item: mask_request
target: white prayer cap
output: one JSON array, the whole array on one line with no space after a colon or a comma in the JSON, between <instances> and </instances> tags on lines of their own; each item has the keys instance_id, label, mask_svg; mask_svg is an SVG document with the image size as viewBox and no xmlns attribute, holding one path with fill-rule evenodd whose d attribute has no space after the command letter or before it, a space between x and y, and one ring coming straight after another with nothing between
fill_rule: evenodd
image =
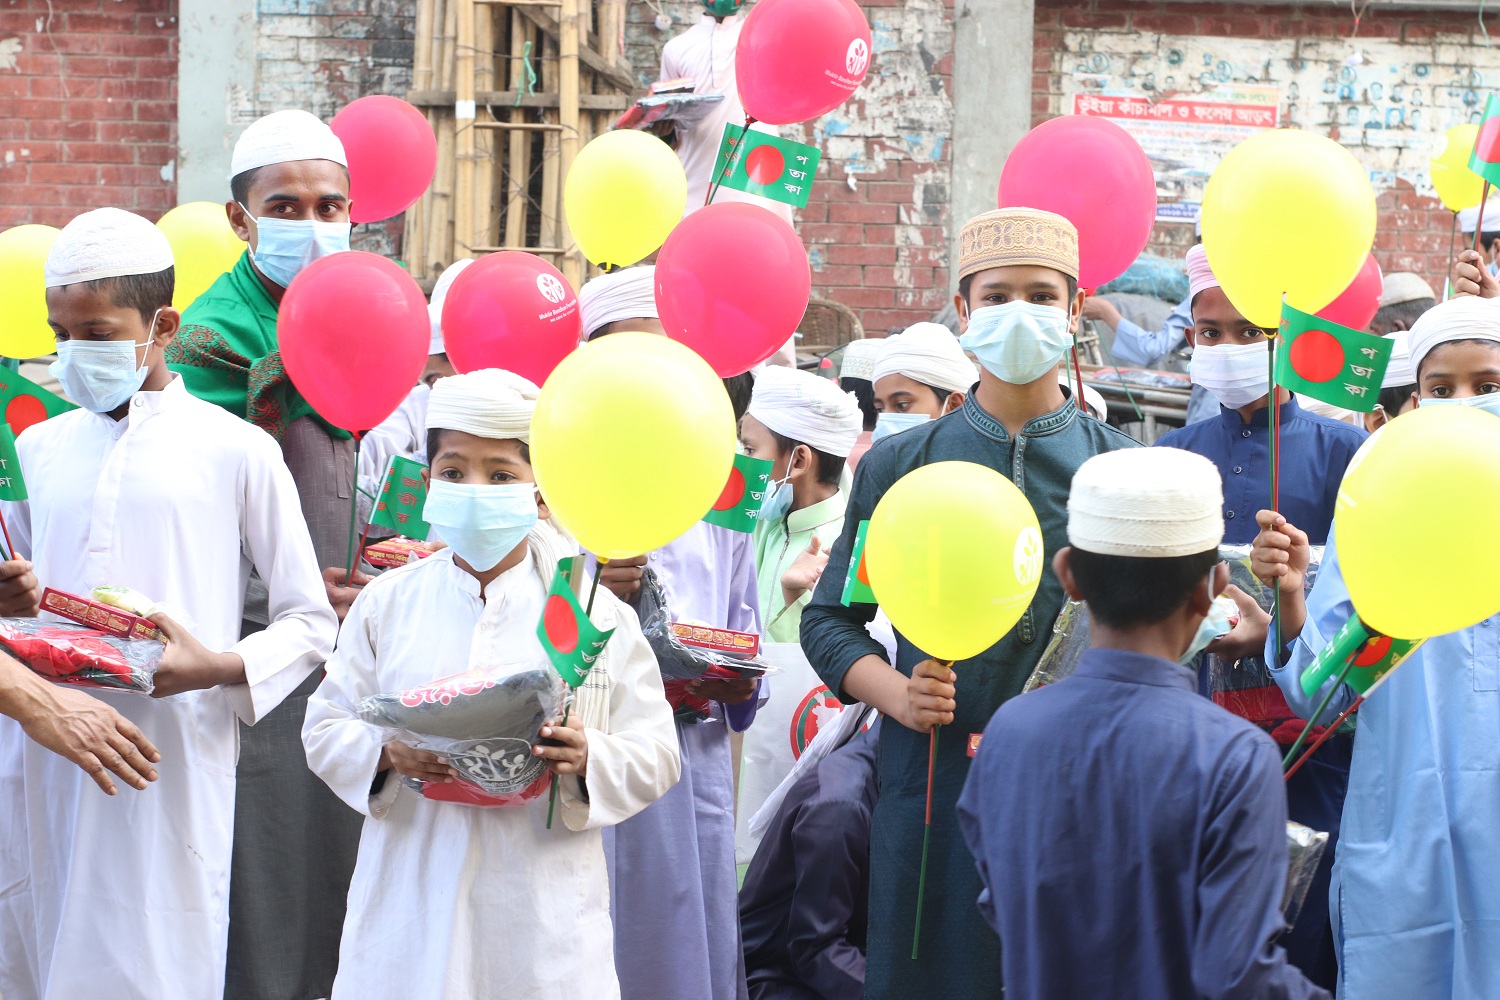
<instances>
[{"instance_id":1,"label":"white prayer cap","mask_svg":"<svg viewBox=\"0 0 1500 1000\"><path fill-rule=\"evenodd\" d=\"M1188 250L1186 257L1186 267L1190 285L1190 302L1201 292L1210 288L1220 287L1220 283L1215 276L1209 264L1206 250L1201 242Z\"/></svg>"},{"instance_id":2,"label":"white prayer cap","mask_svg":"<svg viewBox=\"0 0 1500 1000\"><path fill-rule=\"evenodd\" d=\"M959 345L958 340L947 327L941 324L925 322L907 327L902 333L886 338L875 363L871 378L872 382L892 374L899 374L926 385L949 392L969 390L978 378L977 370Z\"/></svg>"},{"instance_id":3,"label":"white prayer cap","mask_svg":"<svg viewBox=\"0 0 1500 1000\"><path fill-rule=\"evenodd\" d=\"M1097 455L1082 464L1073 477L1068 506L1068 536L1070 545L1092 554L1148 558L1166 558L1193 555L1216 549L1224 536L1222 481L1215 464L1200 455L1169 447L1118 450Z\"/></svg>"},{"instance_id":4,"label":"white prayer cap","mask_svg":"<svg viewBox=\"0 0 1500 1000\"><path fill-rule=\"evenodd\" d=\"M527 379L505 370L491 368L478 370L441 379L434 384L429 397L425 426L428 432L439 429L460 431L480 437L500 440L517 439L528 443L531 420L540 389Z\"/></svg>"},{"instance_id":5,"label":"white prayer cap","mask_svg":"<svg viewBox=\"0 0 1500 1000\"><path fill-rule=\"evenodd\" d=\"M1410 349L1410 330L1401 330L1390 334L1388 338L1392 343L1392 354L1381 385L1381 389L1416 384L1417 380Z\"/></svg>"},{"instance_id":6,"label":"white prayer cap","mask_svg":"<svg viewBox=\"0 0 1500 1000\"><path fill-rule=\"evenodd\" d=\"M348 163L343 144L329 126L309 112L301 110L282 110L263 116L246 128L235 144L231 159L231 178L252 169L278 163L302 160L329 160L347 167Z\"/></svg>"},{"instance_id":7,"label":"white prayer cap","mask_svg":"<svg viewBox=\"0 0 1500 1000\"><path fill-rule=\"evenodd\" d=\"M601 275L586 282L578 294L582 327L586 338L608 324L624 320L659 317L655 296L655 266L649 265L626 268Z\"/></svg>"},{"instance_id":8,"label":"white prayer cap","mask_svg":"<svg viewBox=\"0 0 1500 1000\"><path fill-rule=\"evenodd\" d=\"M1473 234L1479 222L1480 207L1476 205L1460 210L1457 214L1459 227L1462 232ZM1486 230L1491 232L1500 230L1500 199L1492 198L1484 204L1484 220Z\"/></svg>"},{"instance_id":9,"label":"white prayer cap","mask_svg":"<svg viewBox=\"0 0 1500 1000\"><path fill-rule=\"evenodd\" d=\"M1464 295L1438 304L1418 318L1408 333L1413 372L1419 371L1427 354L1439 345L1458 340L1474 339L1500 342L1500 300Z\"/></svg>"},{"instance_id":10,"label":"white prayer cap","mask_svg":"<svg viewBox=\"0 0 1500 1000\"><path fill-rule=\"evenodd\" d=\"M771 365L757 375L748 412L770 430L822 452L844 458L848 457L863 429L863 416L855 396L841 390L835 382L809 372Z\"/></svg>"},{"instance_id":11,"label":"white prayer cap","mask_svg":"<svg viewBox=\"0 0 1500 1000\"><path fill-rule=\"evenodd\" d=\"M1417 274L1410 272L1396 272L1383 277L1382 293L1379 305L1383 307L1427 299L1435 299L1436 297L1430 285Z\"/></svg>"},{"instance_id":12,"label":"white prayer cap","mask_svg":"<svg viewBox=\"0 0 1500 1000\"><path fill-rule=\"evenodd\" d=\"M880 339L857 339L844 346L839 374L840 379L851 378L872 381L874 364L884 345L884 341Z\"/></svg>"},{"instance_id":13,"label":"white prayer cap","mask_svg":"<svg viewBox=\"0 0 1500 1000\"><path fill-rule=\"evenodd\" d=\"M174 257L166 236L154 225L138 215L116 208L101 208L78 215L61 230L47 256L44 267L44 286L51 288L100 279L140 274L153 274L174 266Z\"/></svg>"},{"instance_id":14,"label":"white prayer cap","mask_svg":"<svg viewBox=\"0 0 1500 1000\"><path fill-rule=\"evenodd\" d=\"M1083 384L1083 407L1093 416L1102 422L1107 421L1108 414L1107 403L1103 396L1091 386ZM1059 383L1071 392L1076 392L1078 380L1065 369L1059 372Z\"/></svg>"},{"instance_id":15,"label":"white prayer cap","mask_svg":"<svg viewBox=\"0 0 1500 1000\"><path fill-rule=\"evenodd\" d=\"M441 324L442 309L448 292L458 275L475 261L471 258L462 258L453 262L441 272L434 284L428 307L431 330L429 355L446 353Z\"/></svg>"}]
</instances>

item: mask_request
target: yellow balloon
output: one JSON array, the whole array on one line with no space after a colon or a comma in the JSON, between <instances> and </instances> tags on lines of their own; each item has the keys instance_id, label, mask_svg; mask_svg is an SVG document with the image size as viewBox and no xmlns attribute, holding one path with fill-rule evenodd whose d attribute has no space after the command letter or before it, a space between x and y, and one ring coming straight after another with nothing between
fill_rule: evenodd
<instances>
[{"instance_id":1,"label":"yellow balloon","mask_svg":"<svg viewBox=\"0 0 1500 1000\"><path fill-rule=\"evenodd\" d=\"M24 359L51 354L55 349L55 335L47 323L48 312L45 297L44 266L47 255L59 234L59 229L43 225L29 224L11 228L0 234L0 356Z\"/></svg>"},{"instance_id":2,"label":"yellow balloon","mask_svg":"<svg viewBox=\"0 0 1500 1000\"><path fill-rule=\"evenodd\" d=\"M1500 610L1500 521L1493 512L1500 493L1500 418L1471 407L1421 407L1384 427L1355 454L1341 484L1335 506L1335 536L1342 573L1356 612L1372 629L1399 639L1422 639L1468 628Z\"/></svg>"},{"instance_id":3,"label":"yellow balloon","mask_svg":"<svg viewBox=\"0 0 1500 1000\"><path fill-rule=\"evenodd\" d=\"M1462 124L1450 128L1439 141L1430 159L1430 175L1433 186L1441 200L1450 211L1456 212L1479 204L1483 195L1483 179L1468 168L1469 157L1475 145L1479 128L1477 124Z\"/></svg>"},{"instance_id":4,"label":"yellow balloon","mask_svg":"<svg viewBox=\"0 0 1500 1000\"><path fill-rule=\"evenodd\" d=\"M233 268L246 247L229 225L224 206L220 204L200 201L180 205L167 212L156 224L167 237L175 258L175 287L172 305L179 310L185 309L221 275Z\"/></svg>"},{"instance_id":5,"label":"yellow balloon","mask_svg":"<svg viewBox=\"0 0 1500 1000\"><path fill-rule=\"evenodd\" d=\"M1021 491L1008 479L985 465L947 460L918 468L899 479L879 501L870 519L864 557L872 591L895 627L918 648L938 659L953 661L974 657L999 641L1019 621L1034 596L1044 571L1044 544L1035 512Z\"/></svg>"},{"instance_id":6,"label":"yellow balloon","mask_svg":"<svg viewBox=\"0 0 1500 1000\"><path fill-rule=\"evenodd\" d=\"M1373 244L1376 222L1376 199L1365 170L1342 145L1321 135L1293 129L1271 130L1238 145L1225 157L1207 183L1201 213L1203 241L1209 262L1227 297L1243 315L1257 325L1272 330L1279 325L1283 294L1291 305L1311 314L1322 310L1348 287L1366 260Z\"/></svg>"},{"instance_id":7,"label":"yellow balloon","mask_svg":"<svg viewBox=\"0 0 1500 1000\"><path fill-rule=\"evenodd\" d=\"M663 546L686 532L710 510L728 481L735 451L736 431L733 410L722 383L706 362L690 349L661 335L623 332L584 344L556 367L541 389L531 426L531 456L541 494L559 523L589 551L608 559L633 557Z\"/></svg>"},{"instance_id":8,"label":"yellow balloon","mask_svg":"<svg viewBox=\"0 0 1500 1000\"><path fill-rule=\"evenodd\" d=\"M686 209L687 183L682 165L674 151L658 138L640 130L624 129L603 133L584 146L575 159L565 181L564 207L569 229L587 260L598 265L627 266L637 262L659 249Z\"/></svg>"}]
</instances>

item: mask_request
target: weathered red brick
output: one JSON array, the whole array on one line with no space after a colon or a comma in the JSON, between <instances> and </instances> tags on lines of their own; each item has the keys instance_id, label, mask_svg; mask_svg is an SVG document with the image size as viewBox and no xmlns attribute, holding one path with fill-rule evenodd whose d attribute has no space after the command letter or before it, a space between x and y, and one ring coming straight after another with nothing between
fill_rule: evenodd
<instances>
[{"instance_id":1,"label":"weathered red brick","mask_svg":"<svg viewBox=\"0 0 1500 1000\"><path fill-rule=\"evenodd\" d=\"M829 206L829 220L833 223L894 223L897 219L897 207L893 204L884 204L862 203L846 204L836 203Z\"/></svg>"}]
</instances>

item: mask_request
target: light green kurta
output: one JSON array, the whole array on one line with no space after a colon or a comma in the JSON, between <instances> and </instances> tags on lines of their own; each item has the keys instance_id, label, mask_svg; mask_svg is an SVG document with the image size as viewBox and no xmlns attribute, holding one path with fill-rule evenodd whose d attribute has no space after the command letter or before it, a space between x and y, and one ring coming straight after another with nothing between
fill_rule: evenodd
<instances>
[{"instance_id":1,"label":"light green kurta","mask_svg":"<svg viewBox=\"0 0 1500 1000\"><path fill-rule=\"evenodd\" d=\"M834 495L809 507L791 512L786 518L757 524L754 536L760 602L764 623L763 631L767 641L796 643L799 639L801 615L811 598L812 590L808 590L790 606L785 603L780 578L816 536L822 544L822 551L827 552L842 532L847 496L841 488Z\"/></svg>"}]
</instances>

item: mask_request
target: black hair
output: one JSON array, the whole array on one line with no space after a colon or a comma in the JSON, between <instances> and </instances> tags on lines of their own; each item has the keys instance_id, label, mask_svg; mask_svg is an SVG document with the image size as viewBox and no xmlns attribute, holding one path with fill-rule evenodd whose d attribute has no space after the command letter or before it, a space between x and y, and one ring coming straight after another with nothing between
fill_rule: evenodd
<instances>
[{"instance_id":1,"label":"black hair","mask_svg":"<svg viewBox=\"0 0 1500 1000\"><path fill-rule=\"evenodd\" d=\"M973 309L969 299L974 273L961 278L958 287L958 293L961 299ZM1067 285L1069 302L1075 297L1078 289L1078 280L1070 276L1064 275Z\"/></svg>"},{"instance_id":2,"label":"black hair","mask_svg":"<svg viewBox=\"0 0 1500 1000\"><path fill-rule=\"evenodd\" d=\"M1411 396L1419 391L1416 384L1400 386L1394 386L1380 389L1377 399L1377 403L1390 418L1394 418L1410 400Z\"/></svg>"},{"instance_id":3,"label":"black hair","mask_svg":"<svg viewBox=\"0 0 1500 1000\"><path fill-rule=\"evenodd\" d=\"M230 181L231 195L234 201L249 211L247 203L250 191L259 173L264 167L251 168L233 176ZM347 167L343 167L345 178L349 179L350 175Z\"/></svg>"},{"instance_id":4,"label":"black hair","mask_svg":"<svg viewBox=\"0 0 1500 1000\"><path fill-rule=\"evenodd\" d=\"M745 415L749 407L753 390L754 378L751 373L745 372L722 380L723 384L728 395L733 409L736 427Z\"/></svg>"},{"instance_id":5,"label":"black hair","mask_svg":"<svg viewBox=\"0 0 1500 1000\"><path fill-rule=\"evenodd\" d=\"M113 304L120 307L135 309L148 324L158 309L171 307L175 286L175 267L168 267L162 271L102 278L82 282L91 291L104 291L108 293Z\"/></svg>"},{"instance_id":6,"label":"black hair","mask_svg":"<svg viewBox=\"0 0 1500 1000\"><path fill-rule=\"evenodd\" d=\"M850 377L842 377L837 381L842 391L854 393L862 414L864 430L871 431L875 426L879 412L875 409L874 402L873 383L866 379Z\"/></svg>"},{"instance_id":7,"label":"black hair","mask_svg":"<svg viewBox=\"0 0 1500 1000\"><path fill-rule=\"evenodd\" d=\"M1420 298L1414 300L1383 306L1378 309L1370 324L1371 329L1387 336L1398 329L1410 329L1421 316L1436 305L1434 298Z\"/></svg>"},{"instance_id":8,"label":"black hair","mask_svg":"<svg viewBox=\"0 0 1500 1000\"><path fill-rule=\"evenodd\" d=\"M820 484L837 485L845 465L846 459L819 450L807 444L817 462L817 480ZM796 447L806 443L797 441L767 428L776 442L779 450L784 453L789 452Z\"/></svg>"},{"instance_id":9,"label":"black hair","mask_svg":"<svg viewBox=\"0 0 1500 1000\"><path fill-rule=\"evenodd\" d=\"M441 435L445 432L441 427L427 431L427 457L429 466L437 455L440 445ZM531 463L529 444L523 441L518 441L522 460L527 463Z\"/></svg>"},{"instance_id":10,"label":"black hair","mask_svg":"<svg viewBox=\"0 0 1500 1000\"><path fill-rule=\"evenodd\" d=\"M1417 367L1417 373L1419 384L1422 371L1434 351L1451 344L1480 344L1493 348L1500 347L1500 343L1484 338L1460 338L1434 345L1422 359L1421 363Z\"/></svg>"},{"instance_id":11,"label":"black hair","mask_svg":"<svg viewBox=\"0 0 1500 1000\"><path fill-rule=\"evenodd\" d=\"M1087 604L1092 618L1110 628L1127 629L1163 621L1183 606L1197 588L1202 588L1210 572L1220 560L1217 548L1189 556L1162 558L1125 557L1092 553L1073 547L1070 553L1070 567L1076 586Z\"/></svg>"}]
</instances>

